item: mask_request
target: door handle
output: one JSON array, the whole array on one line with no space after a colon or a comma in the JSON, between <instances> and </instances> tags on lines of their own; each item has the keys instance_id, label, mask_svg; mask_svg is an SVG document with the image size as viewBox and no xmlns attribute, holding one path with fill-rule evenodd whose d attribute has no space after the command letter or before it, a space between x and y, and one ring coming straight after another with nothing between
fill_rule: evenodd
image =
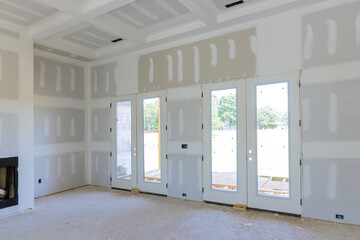
<instances>
[{"instance_id":1,"label":"door handle","mask_svg":"<svg viewBox=\"0 0 360 240\"><path fill-rule=\"evenodd\" d=\"M248 151L248 161L252 161L253 160L251 156L252 152L252 151L250 148Z\"/></svg>"}]
</instances>

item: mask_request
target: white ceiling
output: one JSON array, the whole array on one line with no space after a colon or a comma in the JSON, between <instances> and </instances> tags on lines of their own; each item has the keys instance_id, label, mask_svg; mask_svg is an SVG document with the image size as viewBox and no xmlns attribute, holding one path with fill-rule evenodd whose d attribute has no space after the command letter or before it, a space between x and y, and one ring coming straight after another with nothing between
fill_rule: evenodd
<instances>
[{"instance_id":1,"label":"white ceiling","mask_svg":"<svg viewBox=\"0 0 360 240\"><path fill-rule=\"evenodd\" d=\"M137 50L176 39L192 36L196 33L201 33L213 31L225 26L230 26L240 23L236 20L251 15L273 10L275 14L280 9L288 10L326 0L246 0L242 3L231 8L226 8L225 4L234 3L238 0L0 0L0 20L3 26L6 22L26 27L29 36L33 38L37 48L54 52L68 53L70 57L89 61L121 53ZM110 42L121 37L123 40L116 43Z\"/></svg>"}]
</instances>

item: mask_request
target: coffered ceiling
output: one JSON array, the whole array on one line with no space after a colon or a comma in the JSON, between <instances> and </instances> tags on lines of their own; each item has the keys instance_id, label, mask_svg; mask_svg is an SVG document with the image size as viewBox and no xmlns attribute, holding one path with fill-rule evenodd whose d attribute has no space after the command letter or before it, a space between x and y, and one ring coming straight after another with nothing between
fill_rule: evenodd
<instances>
[{"instance_id":1,"label":"coffered ceiling","mask_svg":"<svg viewBox=\"0 0 360 240\"><path fill-rule=\"evenodd\" d=\"M268 11L279 12L279 9L283 11L316 3L326 0L246 0L241 1L233 0L0 0L0 29L5 27L6 23L18 25L25 28L29 36L34 39L35 47L46 51L59 52L70 57L89 61L114 55L137 50L169 41L212 31L239 23L238 19ZM229 4L234 6L227 8Z\"/></svg>"}]
</instances>

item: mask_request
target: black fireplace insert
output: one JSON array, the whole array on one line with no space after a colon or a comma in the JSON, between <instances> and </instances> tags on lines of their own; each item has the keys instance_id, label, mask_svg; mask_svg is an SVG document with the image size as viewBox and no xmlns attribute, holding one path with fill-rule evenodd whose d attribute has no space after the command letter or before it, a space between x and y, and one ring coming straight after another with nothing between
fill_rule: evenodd
<instances>
[{"instance_id":1,"label":"black fireplace insert","mask_svg":"<svg viewBox=\"0 0 360 240\"><path fill-rule=\"evenodd\" d=\"M18 157L11 157L9 158L0 158L0 209L1 209L12 206L18 205Z\"/></svg>"}]
</instances>

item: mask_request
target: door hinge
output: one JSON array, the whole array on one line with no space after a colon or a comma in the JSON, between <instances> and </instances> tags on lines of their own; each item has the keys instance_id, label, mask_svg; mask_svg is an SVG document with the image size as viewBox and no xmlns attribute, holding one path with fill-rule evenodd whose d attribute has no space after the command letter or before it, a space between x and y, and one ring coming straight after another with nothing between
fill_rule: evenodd
<instances>
[{"instance_id":1,"label":"door hinge","mask_svg":"<svg viewBox=\"0 0 360 240\"><path fill-rule=\"evenodd\" d=\"M168 183L166 183L166 188L168 188Z\"/></svg>"},{"instance_id":2,"label":"door hinge","mask_svg":"<svg viewBox=\"0 0 360 240\"><path fill-rule=\"evenodd\" d=\"M204 124L202 124L201 128L204 129Z\"/></svg>"},{"instance_id":3,"label":"door hinge","mask_svg":"<svg viewBox=\"0 0 360 240\"><path fill-rule=\"evenodd\" d=\"M112 132L112 128L110 128L110 132Z\"/></svg>"},{"instance_id":4,"label":"door hinge","mask_svg":"<svg viewBox=\"0 0 360 240\"><path fill-rule=\"evenodd\" d=\"M299 121L299 127L303 126L302 125L302 123L300 119Z\"/></svg>"},{"instance_id":5,"label":"door hinge","mask_svg":"<svg viewBox=\"0 0 360 240\"><path fill-rule=\"evenodd\" d=\"M298 82L299 87L301 87L301 84L299 80L299 84Z\"/></svg>"},{"instance_id":6,"label":"door hinge","mask_svg":"<svg viewBox=\"0 0 360 240\"><path fill-rule=\"evenodd\" d=\"M300 204L302 207L303 203L303 200L301 198L300 200Z\"/></svg>"},{"instance_id":7,"label":"door hinge","mask_svg":"<svg viewBox=\"0 0 360 240\"><path fill-rule=\"evenodd\" d=\"M112 181L112 177L110 177L110 184Z\"/></svg>"},{"instance_id":8,"label":"door hinge","mask_svg":"<svg viewBox=\"0 0 360 240\"><path fill-rule=\"evenodd\" d=\"M166 159L168 159L168 154L166 154Z\"/></svg>"},{"instance_id":9,"label":"door hinge","mask_svg":"<svg viewBox=\"0 0 360 240\"><path fill-rule=\"evenodd\" d=\"M204 193L204 187L202 187L202 193Z\"/></svg>"},{"instance_id":10,"label":"door hinge","mask_svg":"<svg viewBox=\"0 0 360 240\"><path fill-rule=\"evenodd\" d=\"M110 152L110 156L112 157L112 152Z\"/></svg>"},{"instance_id":11,"label":"door hinge","mask_svg":"<svg viewBox=\"0 0 360 240\"><path fill-rule=\"evenodd\" d=\"M202 154L202 161L204 161L204 156Z\"/></svg>"},{"instance_id":12,"label":"door hinge","mask_svg":"<svg viewBox=\"0 0 360 240\"><path fill-rule=\"evenodd\" d=\"M112 108L112 103L110 103L110 108Z\"/></svg>"},{"instance_id":13,"label":"door hinge","mask_svg":"<svg viewBox=\"0 0 360 240\"><path fill-rule=\"evenodd\" d=\"M166 124L165 128L166 132L168 130L168 126Z\"/></svg>"},{"instance_id":14,"label":"door hinge","mask_svg":"<svg viewBox=\"0 0 360 240\"><path fill-rule=\"evenodd\" d=\"M300 166L302 166L302 159L300 159Z\"/></svg>"},{"instance_id":15,"label":"door hinge","mask_svg":"<svg viewBox=\"0 0 360 240\"><path fill-rule=\"evenodd\" d=\"M165 97L165 102L167 102L167 97Z\"/></svg>"},{"instance_id":16,"label":"door hinge","mask_svg":"<svg viewBox=\"0 0 360 240\"><path fill-rule=\"evenodd\" d=\"M201 96L203 99L203 93L202 91Z\"/></svg>"}]
</instances>

